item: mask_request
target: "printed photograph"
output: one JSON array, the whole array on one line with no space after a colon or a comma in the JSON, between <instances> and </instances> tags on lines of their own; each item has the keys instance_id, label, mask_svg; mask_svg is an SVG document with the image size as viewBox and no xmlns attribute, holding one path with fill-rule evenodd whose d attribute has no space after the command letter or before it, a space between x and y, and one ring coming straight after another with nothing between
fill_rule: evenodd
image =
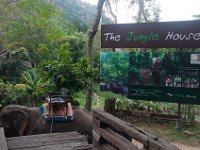
<instances>
[{"instance_id":1,"label":"printed photograph","mask_svg":"<svg viewBox=\"0 0 200 150\"><path fill-rule=\"evenodd\" d=\"M191 64L200 64L200 54L191 54Z\"/></svg>"},{"instance_id":2,"label":"printed photograph","mask_svg":"<svg viewBox=\"0 0 200 150\"><path fill-rule=\"evenodd\" d=\"M183 78L182 85L182 87L186 88L190 88L190 78Z\"/></svg>"},{"instance_id":3,"label":"printed photograph","mask_svg":"<svg viewBox=\"0 0 200 150\"><path fill-rule=\"evenodd\" d=\"M191 79L191 88L199 88L199 79L195 78L193 79Z\"/></svg>"},{"instance_id":4,"label":"printed photograph","mask_svg":"<svg viewBox=\"0 0 200 150\"><path fill-rule=\"evenodd\" d=\"M175 78L174 76L174 87L181 87L181 77L180 76L176 76Z\"/></svg>"},{"instance_id":5,"label":"printed photograph","mask_svg":"<svg viewBox=\"0 0 200 150\"><path fill-rule=\"evenodd\" d=\"M129 61L129 53L127 52L116 53L114 52L101 52L100 59L100 64L101 62L100 69L100 90L105 91L111 91L115 93L118 93L126 95L128 94L128 79Z\"/></svg>"}]
</instances>

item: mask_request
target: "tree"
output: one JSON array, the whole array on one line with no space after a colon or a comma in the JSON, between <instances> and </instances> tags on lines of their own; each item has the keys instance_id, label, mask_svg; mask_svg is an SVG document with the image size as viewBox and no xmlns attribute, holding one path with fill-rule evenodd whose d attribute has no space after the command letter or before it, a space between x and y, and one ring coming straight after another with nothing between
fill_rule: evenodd
<instances>
[{"instance_id":1,"label":"tree","mask_svg":"<svg viewBox=\"0 0 200 150\"><path fill-rule=\"evenodd\" d=\"M160 18L160 6L154 2L156 1L154 0L132 0L128 3L131 5L138 5L138 9L137 16L134 17L137 23L138 22L158 22Z\"/></svg>"},{"instance_id":2,"label":"tree","mask_svg":"<svg viewBox=\"0 0 200 150\"><path fill-rule=\"evenodd\" d=\"M37 52L40 44L56 45L56 42L63 40L65 36L65 29L64 31L65 26L62 26L58 24L62 24L63 20L60 17L60 13L57 11L55 6L50 3L40 0L20 0L13 2L18 11L18 14L13 18L9 21L6 24L6 26L3 31L3 37L5 42L6 40L5 46L10 45L16 45L16 42L19 47L25 47L28 51L28 53L32 67L36 67L39 63L41 61L37 59L39 58L37 54Z\"/></svg>"},{"instance_id":3,"label":"tree","mask_svg":"<svg viewBox=\"0 0 200 150\"><path fill-rule=\"evenodd\" d=\"M99 24L102 12L103 7L105 0L98 0L96 16L94 22L94 23L91 28L88 34L87 52L88 63L90 68L93 68L93 53L92 55L93 49L93 41L98 29ZM92 79L89 79L89 83L87 92L86 101L86 106L85 106L88 111L91 111L92 97L92 91L93 87L91 86L93 86L92 81L93 83Z\"/></svg>"},{"instance_id":4,"label":"tree","mask_svg":"<svg viewBox=\"0 0 200 150\"><path fill-rule=\"evenodd\" d=\"M36 106L36 102L39 95L44 92L44 89L45 83L39 74L36 70L37 69L32 68L32 69L25 71L22 75L22 80L26 85L27 92L31 95L30 96L29 98L32 105L33 106L35 107Z\"/></svg>"},{"instance_id":5,"label":"tree","mask_svg":"<svg viewBox=\"0 0 200 150\"><path fill-rule=\"evenodd\" d=\"M75 91L86 88L87 84L87 78L91 77L90 76L90 73L88 69L88 66L85 55L75 61L73 60L74 58L71 50L71 46L67 41L65 44L61 45L57 52L57 59L55 59L50 62L45 62L44 65L46 68L47 73L48 71L48 77L51 78L52 82L55 84L56 90L60 90L63 87L69 89L71 92L72 93Z\"/></svg>"},{"instance_id":6,"label":"tree","mask_svg":"<svg viewBox=\"0 0 200 150\"><path fill-rule=\"evenodd\" d=\"M13 81L15 83L17 83L19 80L21 76L21 72L25 71L30 65L28 62L29 62L28 50L22 47L17 48L13 47L11 47L4 51L0 57L0 74L2 79L4 80Z\"/></svg>"},{"instance_id":7,"label":"tree","mask_svg":"<svg viewBox=\"0 0 200 150\"><path fill-rule=\"evenodd\" d=\"M1 0L0 7L0 56L2 52L3 51L5 42L5 38L4 38L3 34L6 29L8 22L9 22L14 19L17 14L18 14L18 10L15 4L15 1L9 0Z\"/></svg>"},{"instance_id":8,"label":"tree","mask_svg":"<svg viewBox=\"0 0 200 150\"><path fill-rule=\"evenodd\" d=\"M114 20L114 23L117 23L117 17L114 13L111 6L110 0L106 0L106 5L109 13L110 13ZM115 0L115 2L116 4L118 0Z\"/></svg>"},{"instance_id":9,"label":"tree","mask_svg":"<svg viewBox=\"0 0 200 150\"><path fill-rule=\"evenodd\" d=\"M200 19L200 14L196 15L194 15L192 16L196 19Z\"/></svg>"}]
</instances>

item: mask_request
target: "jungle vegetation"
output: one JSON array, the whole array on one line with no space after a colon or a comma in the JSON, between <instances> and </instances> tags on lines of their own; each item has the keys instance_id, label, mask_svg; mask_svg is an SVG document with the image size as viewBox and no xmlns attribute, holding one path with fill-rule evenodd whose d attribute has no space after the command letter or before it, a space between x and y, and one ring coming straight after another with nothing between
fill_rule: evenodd
<instances>
[{"instance_id":1,"label":"jungle vegetation","mask_svg":"<svg viewBox=\"0 0 200 150\"><path fill-rule=\"evenodd\" d=\"M99 84L99 71L100 65L99 61L100 43L100 33L98 32L99 20L97 20L96 29L92 42L92 48L88 54L88 41L90 30L94 23L97 7L83 2L79 0L0 0L0 105L4 106L10 104L21 104L31 106L39 105L46 93L52 90L60 90L62 87L70 89L71 96L74 97L74 104L78 92L83 92L85 99L87 87L92 87L91 81L95 86ZM138 11L134 17L136 22L152 22L159 21L160 17L160 10L158 5L156 5L154 0L132 0L128 2L129 7L138 6ZM102 19L101 21L105 23L117 23L117 19L106 17L105 12L105 8L97 13L101 13ZM112 2L117 3L118 0L113 1L105 0L99 0L101 3L106 5L106 11L111 13L112 17L115 17L110 7ZM123 76L122 71L121 71L115 73ZM137 51L137 49L131 49L131 51ZM193 17L199 18L197 14ZM115 63L122 68L119 63ZM113 51L112 49L108 49L108 51ZM125 48L121 51L127 51Z\"/></svg>"}]
</instances>

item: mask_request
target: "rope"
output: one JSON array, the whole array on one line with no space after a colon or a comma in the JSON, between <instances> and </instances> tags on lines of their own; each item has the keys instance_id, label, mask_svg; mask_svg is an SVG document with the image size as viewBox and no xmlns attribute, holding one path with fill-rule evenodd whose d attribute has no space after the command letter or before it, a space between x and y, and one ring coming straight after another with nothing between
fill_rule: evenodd
<instances>
[{"instance_id":1,"label":"rope","mask_svg":"<svg viewBox=\"0 0 200 150\"><path fill-rule=\"evenodd\" d=\"M52 133L53 127L53 122L54 116L52 116L51 124L50 133Z\"/></svg>"}]
</instances>

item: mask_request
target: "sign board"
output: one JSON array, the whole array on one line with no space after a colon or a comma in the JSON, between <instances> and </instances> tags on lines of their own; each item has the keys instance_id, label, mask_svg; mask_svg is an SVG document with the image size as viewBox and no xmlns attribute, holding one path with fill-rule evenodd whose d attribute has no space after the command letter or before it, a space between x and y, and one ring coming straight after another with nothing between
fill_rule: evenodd
<instances>
[{"instance_id":1,"label":"sign board","mask_svg":"<svg viewBox=\"0 0 200 150\"><path fill-rule=\"evenodd\" d=\"M147 23L125 24L116 24L102 25L101 28L101 47L104 48L199 48L200 46L200 21L195 20L197 21L189 21L169 22L165 22Z\"/></svg>"},{"instance_id":2,"label":"sign board","mask_svg":"<svg viewBox=\"0 0 200 150\"><path fill-rule=\"evenodd\" d=\"M119 53L111 52L102 52L101 55L101 75L100 73L101 84L100 86L101 90L105 90L123 94L128 96L128 98L142 100L147 100L169 102L179 103L194 104L200 104L200 53L188 52L129 52L123 52Z\"/></svg>"}]
</instances>

